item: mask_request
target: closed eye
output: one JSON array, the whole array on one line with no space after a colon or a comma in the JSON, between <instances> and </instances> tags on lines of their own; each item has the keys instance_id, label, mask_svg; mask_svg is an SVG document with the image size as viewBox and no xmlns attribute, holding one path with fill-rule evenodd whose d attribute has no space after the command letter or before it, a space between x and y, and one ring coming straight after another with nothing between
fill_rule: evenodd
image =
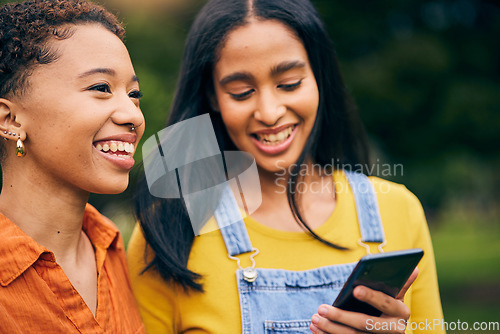
<instances>
[{"instance_id":1,"label":"closed eye","mask_svg":"<svg viewBox=\"0 0 500 334\"><path fill-rule=\"evenodd\" d=\"M301 85L302 81L303 80L300 80L296 82L291 84L282 84L278 85L278 88L280 88L286 91L292 91L296 89Z\"/></svg>"},{"instance_id":2,"label":"closed eye","mask_svg":"<svg viewBox=\"0 0 500 334\"><path fill-rule=\"evenodd\" d=\"M254 89L251 89L242 93L238 94L229 93L230 96L234 99L240 101L247 99L254 91Z\"/></svg>"},{"instance_id":3,"label":"closed eye","mask_svg":"<svg viewBox=\"0 0 500 334\"><path fill-rule=\"evenodd\" d=\"M104 93L111 93L111 89L109 85L105 83L101 83L92 86L87 89L89 90L96 91Z\"/></svg>"},{"instance_id":4,"label":"closed eye","mask_svg":"<svg viewBox=\"0 0 500 334\"><path fill-rule=\"evenodd\" d=\"M127 95L131 98L136 99L141 99L143 97L143 93L139 90L135 90L131 92Z\"/></svg>"}]
</instances>

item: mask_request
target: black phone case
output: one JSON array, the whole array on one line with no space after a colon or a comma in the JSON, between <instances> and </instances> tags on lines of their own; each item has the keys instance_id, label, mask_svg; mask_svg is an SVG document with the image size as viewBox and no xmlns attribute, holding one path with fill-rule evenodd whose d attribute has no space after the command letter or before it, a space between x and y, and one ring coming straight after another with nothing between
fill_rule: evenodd
<instances>
[{"instance_id":1,"label":"black phone case","mask_svg":"<svg viewBox=\"0 0 500 334\"><path fill-rule=\"evenodd\" d=\"M363 285L375 290L383 292L392 297L396 297L404 285L419 262L423 255L423 249L411 249L406 250L368 255L362 257L347 280L332 306L345 310L359 312L374 316L380 316L382 312L368 304L355 298L352 293L354 288L359 285Z\"/></svg>"}]
</instances>

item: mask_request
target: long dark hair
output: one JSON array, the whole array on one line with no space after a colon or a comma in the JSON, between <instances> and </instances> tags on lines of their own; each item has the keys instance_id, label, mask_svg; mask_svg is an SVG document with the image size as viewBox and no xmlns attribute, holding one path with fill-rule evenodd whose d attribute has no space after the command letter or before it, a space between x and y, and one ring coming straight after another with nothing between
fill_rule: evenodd
<instances>
[{"instance_id":1,"label":"long dark hair","mask_svg":"<svg viewBox=\"0 0 500 334\"><path fill-rule=\"evenodd\" d=\"M169 125L206 113L210 114L221 151L235 150L236 148L229 137L220 114L211 110L210 96L213 92L212 72L217 61L218 53L229 33L238 27L247 24L249 16L261 20L277 20L291 28L301 40L306 50L319 90L319 103L317 117L304 149L297 162L289 180L292 187L288 194L289 205L298 223L314 238L332 247L339 249L345 249L321 238L312 231L300 214L294 188L297 184L300 166L310 157L316 164L325 165L335 163L343 166L360 164L365 165L368 161L368 152L365 132L357 113L346 92L340 73L332 43L314 6L307 0L212 0L205 5L198 15L189 33L176 93L168 124ZM186 268L194 236L183 199L162 199L153 197L148 190L146 179L140 181L136 198L135 212L141 224L144 235L148 244L154 252L154 258L148 264L145 270L154 267L166 281L172 280L187 288L192 288L202 291L202 286L197 281L200 276Z\"/></svg>"}]
</instances>

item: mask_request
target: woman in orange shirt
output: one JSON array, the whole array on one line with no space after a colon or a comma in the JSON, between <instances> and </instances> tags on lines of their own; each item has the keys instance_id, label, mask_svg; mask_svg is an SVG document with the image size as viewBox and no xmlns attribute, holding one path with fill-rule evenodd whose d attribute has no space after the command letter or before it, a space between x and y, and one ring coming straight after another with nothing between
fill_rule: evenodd
<instances>
[{"instance_id":1,"label":"woman in orange shirt","mask_svg":"<svg viewBox=\"0 0 500 334\"><path fill-rule=\"evenodd\" d=\"M129 183L129 172L134 164L133 153L144 131L144 119L139 106L140 92L137 78L123 40L124 30L115 17L100 6L78 0L34 0L16 4L7 4L0 9L0 134L3 138L0 149L3 184L0 201L0 333L143 333L144 329L128 281L123 243L116 227L87 203L90 193L121 193Z\"/></svg>"}]
</instances>

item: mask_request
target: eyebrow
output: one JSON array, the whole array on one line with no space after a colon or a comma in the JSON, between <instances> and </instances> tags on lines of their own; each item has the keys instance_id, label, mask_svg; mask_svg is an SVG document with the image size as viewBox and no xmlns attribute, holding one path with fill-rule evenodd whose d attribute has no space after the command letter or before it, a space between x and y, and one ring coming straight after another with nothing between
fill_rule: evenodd
<instances>
[{"instance_id":1,"label":"eyebrow","mask_svg":"<svg viewBox=\"0 0 500 334\"><path fill-rule=\"evenodd\" d=\"M253 77L250 73L246 72L236 72L227 76L220 80L219 84L222 86L223 86L233 81L243 81L252 79Z\"/></svg>"},{"instance_id":2,"label":"eyebrow","mask_svg":"<svg viewBox=\"0 0 500 334\"><path fill-rule=\"evenodd\" d=\"M106 74L113 76L117 73L112 69L108 68L94 68L79 75L78 77L81 78L87 77L97 73Z\"/></svg>"},{"instance_id":3,"label":"eyebrow","mask_svg":"<svg viewBox=\"0 0 500 334\"><path fill-rule=\"evenodd\" d=\"M106 74L111 76L115 76L116 75L116 71L112 69L108 68L94 68L79 75L78 78L83 78L96 74ZM135 73L132 77L131 81L139 83L139 79Z\"/></svg>"},{"instance_id":4,"label":"eyebrow","mask_svg":"<svg viewBox=\"0 0 500 334\"><path fill-rule=\"evenodd\" d=\"M271 75L274 76L288 71L295 68L304 68L306 67L306 63L302 61L297 60L295 61L285 61L275 66L271 69Z\"/></svg>"},{"instance_id":5,"label":"eyebrow","mask_svg":"<svg viewBox=\"0 0 500 334\"><path fill-rule=\"evenodd\" d=\"M275 76L286 72L292 69L297 68L306 68L306 63L302 61L296 61L285 61L275 66L271 69L271 76ZM225 77L219 81L219 85L223 86L233 81L240 81L251 80L254 76L247 72L235 72Z\"/></svg>"}]
</instances>

